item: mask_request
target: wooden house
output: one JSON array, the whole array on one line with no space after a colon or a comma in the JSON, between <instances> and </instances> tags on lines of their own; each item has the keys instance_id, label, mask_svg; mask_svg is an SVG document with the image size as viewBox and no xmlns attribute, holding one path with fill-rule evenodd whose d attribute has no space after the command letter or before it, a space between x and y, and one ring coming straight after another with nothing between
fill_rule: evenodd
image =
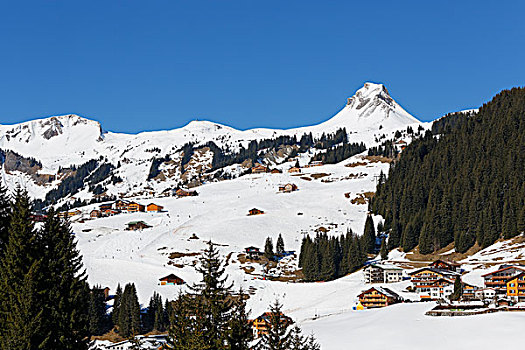
<instances>
[{"instance_id":1,"label":"wooden house","mask_svg":"<svg viewBox=\"0 0 525 350\"><path fill-rule=\"evenodd\" d=\"M265 173L269 172L268 166L267 168L266 166L259 164L257 164L257 165L251 168L251 173Z\"/></svg>"},{"instance_id":2,"label":"wooden house","mask_svg":"<svg viewBox=\"0 0 525 350\"><path fill-rule=\"evenodd\" d=\"M303 167L307 168L319 166L322 166L323 165L322 161L311 161L311 162Z\"/></svg>"},{"instance_id":3,"label":"wooden house","mask_svg":"<svg viewBox=\"0 0 525 350\"><path fill-rule=\"evenodd\" d=\"M132 202L128 204L127 208L128 212L144 212L145 210L145 206L136 202Z\"/></svg>"},{"instance_id":4,"label":"wooden house","mask_svg":"<svg viewBox=\"0 0 525 350\"><path fill-rule=\"evenodd\" d=\"M288 169L288 173L301 173L301 169L298 167L292 167Z\"/></svg>"},{"instance_id":5,"label":"wooden house","mask_svg":"<svg viewBox=\"0 0 525 350\"><path fill-rule=\"evenodd\" d=\"M270 171L272 174L278 174L283 172L279 169L275 168Z\"/></svg>"},{"instance_id":6,"label":"wooden house","mask_svg":"<svg viewBox=\"0 0 525 350\"><path fill-rule=\"evenodd\" d=\"M460 266L462 265L453 261L450 261L439 259L429 265L429 267L430 267L443 270L447 270L451 271L460 272Z\"/></svg>"},{"instance_id":7,"label":"wooden house","mask_svg":"<svg viewBox=\"0 0 525 350\"><path fill-rule=\"evenodd\" d=\"M62 218L67 218L82 214L80 210L75 210L73 211L66 211L60 212L56 215L59 217Z\"/></svg>"},{"instance_id":8,"label":"wooden house","mask_svg":"<svg viewBox=\"0 0 525 350\"><path fill-rule=\"evenodd\" d=\"M292 192L298 190L298 186L294 184L290 183L280 186L279 187L279 191L282 192L287 193Z\"/></svg>"},{"instance_id":9,"label":"wooden house","mask_svg":"<svg viewBox=\"0 0 525 350\"><path fill-rule=\"evenodd\" d=\"M266 312L261 315L255 319L249 321L253 328L255 337L259 337L263 335L268 333L268 331L272 316L273 317L279 317L279 321L285 329L292 324L293 324L293 320L289 317L281 313L277 315L270 312Z\"/></svg>"},{"instance_id":10,"label":"wooden house","mask_svg":"<svg viewBox=\"0 0 525 350\"><path fill-rule=\"evenodd\" d=\"M459 273L454 271L437 269L432 267L425 267L409 273L410 278L415 290L419 295L422 300L432 300L431 289L436 281L442 279L446 279L454 281L456 277L461 275Z\"/></svg>"},{"instance_id":11,"label":"wooden house","mask_svg":"<svg viewBox=\"0 0 525 350\"><path fill-rule=\"evenodd\" d=\"M521 273L508 279L506 283L506 295L511 299L518 302L525 301L525 272Z\"/></svg>"},{"instance_id":12,"label":"wooden house","mask_svg":"<svg viewBox=\"0 0 525 350\"><path fill-rule=\"evenodd\" d=\"M118 210L122 210L120 211L126 210L128 209L129 201L124 201L126 200L118 199L120 200L116 200L112 205L112 208Z\"/></svg>"},{"instance_id":13,"label":"wooden house","mask_svg":"<svg viewBox=\"0 0 525 350\"><path fill-rule=\"evenodd\" d=\"M249 259L254 260L258 260L262 254L262 253L259 248L252 246L245 248L246 257Z\"/></svg>"},{"instance_id":14,"label":"wooden house","mask_svg":"<svg viewBox=\"0 0 525 350\"><path fill-rule=\"evenodd\" d=\"M161 285L181 285L185 283L185 281L181 278L173 274L170 274L166 276L159 279Z\"/></svg>"},{"instance_id":15,"label":"wooden house","mask_svg":"<svg viewBox=\"0 0 525 350\"><path fill-rule=\"evenodd\" d=\"M101 210L95 209L90 212L90 217L95 218L99 218L103 215L102 214Z\"/></svg>"},{"instance_id":16,"label":"wooden house","mask_svg":"<svg viewBox=\"0 0 525 350\"><path fill-rule=\"evenodd\" d=\"M111 216L116 215L121 213L121 211L120 210L112 209L107 209L103 211L102 212L102 216Z\"/></svg>"},{"instance_id":17,"label":"wooden house","mask_svg":"<svg viewBox=\"0 0 525 350\"><path fill-rule=\"evenodd\" d=\"M158 205L153 203L151 203L146 206L146 210L149 212L161 212L163 210L163 206Z\"/></svg>"},{"instance_id":18,"label":"wooden house","mask_svg":"<svg viewBox=\"0 0 525 350\"><path fill-rule=\"evenodd\" d=\"M389 289L384 287L373 287L364 291L358 296L360 302L364 307L369 308L374 308L383 307L397 303L402 301L401 297L396 293Z\"/></svg>"},{"instance_id":19,"label":"wooden house","mask_svg":"<svg viewBox=\"0 0 525 350\"><path fill-rule=\"evenodd\" d=\"M178 197L183 197L196 196L198 195L197 191L193 191L181 189L177 189L175 192L175 195Z\"/></svg>"},{"instance_id":20,"label":"wooden house","mask_svg":"<svg viewBox=\"0 0 525 350\"><path fill-rule=\"evenodd\" d=\"M143 221L132 221L128 223L127 224L127 230L140 230L152 227Z\"/></svg>"},{"instance_id":21,"label":"wooden house","mask_svg":"<svg viewBox=\"0 0 525 350\"><path fill-rule=\"evenodd\" d=\"M507 282L510 278L518 275L525 271L525 267L511 266L501 266L498 270L482 275L484 279L484 283L486 288L495 288L497 295L507 295Z\"/></svg>"},{"instance_id":22,"label":"wooden house","mask_svg":"<svg viewBox=\"0 0 525 350\"><path fill-rule=\"evenodd\" d=\"M106 204L108 203L99 205L99 210L102 211L109 209L112 209L113 205L112 207L112 204Z\"/></svg>"},{"instance_id":23,"label":"wooden house","mask_svg":"<svg viewBox=\"0 0 525 350\"><path fill-rule=\"evenodd\" d=\"M264 214L264 211L260 210L256 208L254 208L249 210L248 216L259 215Z\"/></svg>"}]
</instances>

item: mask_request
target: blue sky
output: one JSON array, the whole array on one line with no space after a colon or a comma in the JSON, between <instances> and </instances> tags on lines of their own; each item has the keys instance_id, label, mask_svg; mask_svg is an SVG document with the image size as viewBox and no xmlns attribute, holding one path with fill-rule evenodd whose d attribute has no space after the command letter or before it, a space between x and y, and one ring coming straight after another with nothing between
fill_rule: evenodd
<instances>
[{"instance_id":1,"label":"blue sky","mask_svg":"<svg viewBox=\"0 0 525 350\"><path fill-rule=\"evenodd\" d=\"M105 130L132 132L180 127L193 119L208 119L243 129L261 126L283 128L314 124L329 118L344 105L346 98L367 81L384 83L394 98L413 115L423 120L432 120L447 112L478 106L502 89L525 84L525 6L520 1L435 1L174 1L91 1L29 1L0 3L0 123L6 124L58 114L75 113L100 121Z\"/></svg>"}]
</instances>

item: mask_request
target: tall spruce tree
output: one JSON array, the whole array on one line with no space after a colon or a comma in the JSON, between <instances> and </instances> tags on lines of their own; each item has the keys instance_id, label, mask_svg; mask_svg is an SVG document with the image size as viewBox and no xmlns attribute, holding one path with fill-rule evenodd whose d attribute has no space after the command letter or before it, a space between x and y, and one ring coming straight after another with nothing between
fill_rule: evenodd
<instances>
[{"instance_id":1,"label":"tall spruce tree","mask_svg":"<svg viewBox=\"0 0 525 350\"><path fill-rule=\"evenodd\" d=\"M11 215L11 204L9 196L7 192L7 189L0 180L0 256L2 255L7 245L8 241L9 223Z\"/></svg>"},{"instance_id":2,"label":"tall spruce tree","mask_svg":"<svg viewBox=\"0 0 525 350\"><path fill-rule=\"evenodd\" d=\"M386 239L384 238L383 237L380 249L380 256L382 260L387 260L388 258L388 252L387 248Z\"/></svg>"},{"instance_id":3,"label":"tall spruce tree","mask_svg":"<svg viewBox=\"0 0 525 350\"><path fill-rule=\"evenodd\" d=\"M120 336L127 338L139 334L141 331L140 308L140 304L139 304L135 286L133 283L128 283L125 287L120 301L118 326Z\"/></svg>"},{"instance_id":4,"label":"tall spruce tree","mask_svg":"<svg viewBox=\"0 0 525 350\"><path fill-rule=\"evenodd\" d=\"M89 335L88 318L89 292L81 257L76 247L76 243L67 221L62 220L56 216L52 207L47 214L47 218L39 235L39 243L43 257L41 262L42 280L42 306L43 310L42 317L46 320L53 320L53 322L44 322L42 328L44 339L45 349L86 349L90 346L87 340Z\"/></svg>"},{"instance_id":5,"label":"tall spruce tree","mask_svg":"<svg viewBox=\"0 0 525 350\"><path fill-rule=\"evenodd\" d=\"M42 334L43 319L41 282L42 272L42 256L37 233L34 228L31 218L31 203L26 191L18 188L15 194L9 226L9 237L5 252L0 261L0 348L5 349L21 350L32 349L37 349L44 345L45 340Z\"/></svg>"},{"instance_id":6,"label":"tall spruce tree","mask_svg":"<svg viewBox=\"0 0 525 350\"><path fill-rule=\"evenodd\" d=\"M248 312L246 309L246 304L245 300L247 296L242 289L240 289L238 295L234 300L232 314L228 326L228 350L249 350L250 348L249 344L253 339L253 332L248 320Z\"/></svg>"},{"instance_id":7,"label":"tall spruce tree","mask_svg":"<svg viewBox=\"0 0 525 350\"><path fill-rule=\"evenodd\" d=\"M232 285L227 282L227 278L223 264L218 251L213 243L209 241L208 246L204 251L200 259L200 264L196 269L201 276L201 281L191 286L191 290L200 297L206 311L202 318L202 330L205 336L206 342L210 348L219 349L227 342L228 323L233 309L233 304L231 298L231 289Z\"/></svg>"},{"instance_id":8,"label":"tall spruce tree","mask_svg":"<svg viewBox=\"0 0 525 350\"><path fill-rule=\"evenodd\" d=\"M284 241L281 234L279 234L276 245L276 253L279 255L283 254L285 252L285 248Z\"/></svg>"},{"instance_id":9,"label":"tall spruce tree","mask_svg":"<svg viewBox=\"0 0 525 350\"><path fill-rule=\"evenodd\" d=\"M112 323L116 325L119 321L119 313L120 303L122 296L122 289L120 283L118 283L118 284L113 301L112 316Z\"/></svg>"},{"instance_id":10,"label":"tall spruce tree","mask_svg":"<svg viewBox=\"0 0 525 350\"><path fill-rule=\"evenodd\" d=\"M274 258L275 253L274 252L273 246L273 242L271 238L269 237L268 236L265 242L264 253L264 254L266 258L270 259L270 260Z\"/></svg>"},{"instance_id":11,"label":"tall spruce tree","mask_svg":"<svg viewBox=\"0 0 525 350\"><path fill-rule=\"evenodd\" d=\"M366 219L365 224L363 236L363 247L366 253L370 254L374 253L375 247L375 242L376 238L375 229L374 223L371 215L369 214Z\"/></svg>"},{"instance_id":12,"label":"tall spruce tree","mask_svg":"<svg viewBox=\"0 0 525 350\"><path fill-rule=\"evenodd\" d=\"M288 329L289 325L283 320L282 304L276 299L271 308L267 330L267 332L262 334L260 342L258 344L258 349L263 350L289 350L292 344L292 337Z\"/></svg>"}]
</instances>

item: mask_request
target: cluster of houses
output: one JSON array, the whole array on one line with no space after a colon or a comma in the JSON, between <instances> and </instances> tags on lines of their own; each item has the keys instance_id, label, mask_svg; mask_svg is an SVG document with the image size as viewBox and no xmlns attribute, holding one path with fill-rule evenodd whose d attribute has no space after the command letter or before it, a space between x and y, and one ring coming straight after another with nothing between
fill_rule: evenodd
<instances>
[{"instance_id":1,"label":"cluster of houses","mask_svg":"<svg viewBox=\"0 0 525 350\"><path fill-rule=\"evenodd\" d=\"M525 301L525 266L507 265L501 265L497 270L483 275L484 281L484 287L472 285L461 280L463 272L459 263L439 259L424 267L408 273L405 278L403 268L386 264L371 264L364 268L364 275L366 283L392 283L399 282L405 279L410 279L412 285L411 290L418 294L420 301L438 301L443 300L447 301L454 291L454 285L457 278L461 281L462 293L462 300L478 300L484 302L494 302L498 304L507 303L507 304ZM376 286L364 291L358 296L359 300L358 308L367 308L382 307L404 301L401 297L389 288Z\"/></svg>"},{"instance_id":2,"label":"cluster of houses","mask_svg":"<svg viewBox=\"0 0 525 350\"><path fill-rule=\"evenodd\" d=\"M272 169L266 166L256 162L255 166L254 166L250 169L252 174L266 173L270 173L275 174L282 173L282 171L276 168ZM312 161L308 164L303 166L303 168L307 168L321 166L324 164L320 161ZM300 173L301 171L301 167L297 166L293 166L288 169L288 173Z\"/></svg>"},{"instance_id":3,"label":"cluster of houses","mask_svg":"<svg viewBox=\"0 0 525 350\"><path fill-rule=\"evenodd\" d=\"M145 205L139 203L134 201L128 201L120 199L112 203L107 203L99 205L99 209L93 209L90 213L90 217L95 218L111 216L126 212L130 213L135 212L162 212L164 208L158 204L152 203Z\"/></svg>"},{"instance_id":4,"label":"cluster of houses","mask_svg":"<svg viewBox=\"0 0 525 350\"><path fill-rule=\"evenodd\" d=\"M260 259L264 254L259 248L252 246L245 248L245 254L247 259L257 261L255 260L260 260ZM275 253L272 259L277 261L287 256L291 256L295 254L295 250L288 250L290 251L285 251L281 253Z\"/></svg>"}]
</instances>

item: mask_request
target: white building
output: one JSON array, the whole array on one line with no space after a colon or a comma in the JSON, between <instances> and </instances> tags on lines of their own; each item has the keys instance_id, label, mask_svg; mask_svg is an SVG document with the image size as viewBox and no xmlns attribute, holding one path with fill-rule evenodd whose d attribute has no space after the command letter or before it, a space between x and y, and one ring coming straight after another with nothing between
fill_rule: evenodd
<instances>
[{"instance_id":1,"label":"white building","mask_svg":"<svg viewBox=\"0 0 525 350\"><path fill-rule=\"evenodd\" d=\"M371 264L364 268L364 275L366 283L392 283L402 281L403 268L398 267L393 265L381 264Z\"/></svg>"},{"instance_id":2,"label":"white building","mask_svg":"<svg viewBox=\"0 0 525 350\"><path fill-rule=\"evenodd\" d=\"M496 289L492 288L483 288L485 289L480 289L474 292L475 296L476 299L483 300L493 300L496 296Z\"/></svg>"}]
</instances>

